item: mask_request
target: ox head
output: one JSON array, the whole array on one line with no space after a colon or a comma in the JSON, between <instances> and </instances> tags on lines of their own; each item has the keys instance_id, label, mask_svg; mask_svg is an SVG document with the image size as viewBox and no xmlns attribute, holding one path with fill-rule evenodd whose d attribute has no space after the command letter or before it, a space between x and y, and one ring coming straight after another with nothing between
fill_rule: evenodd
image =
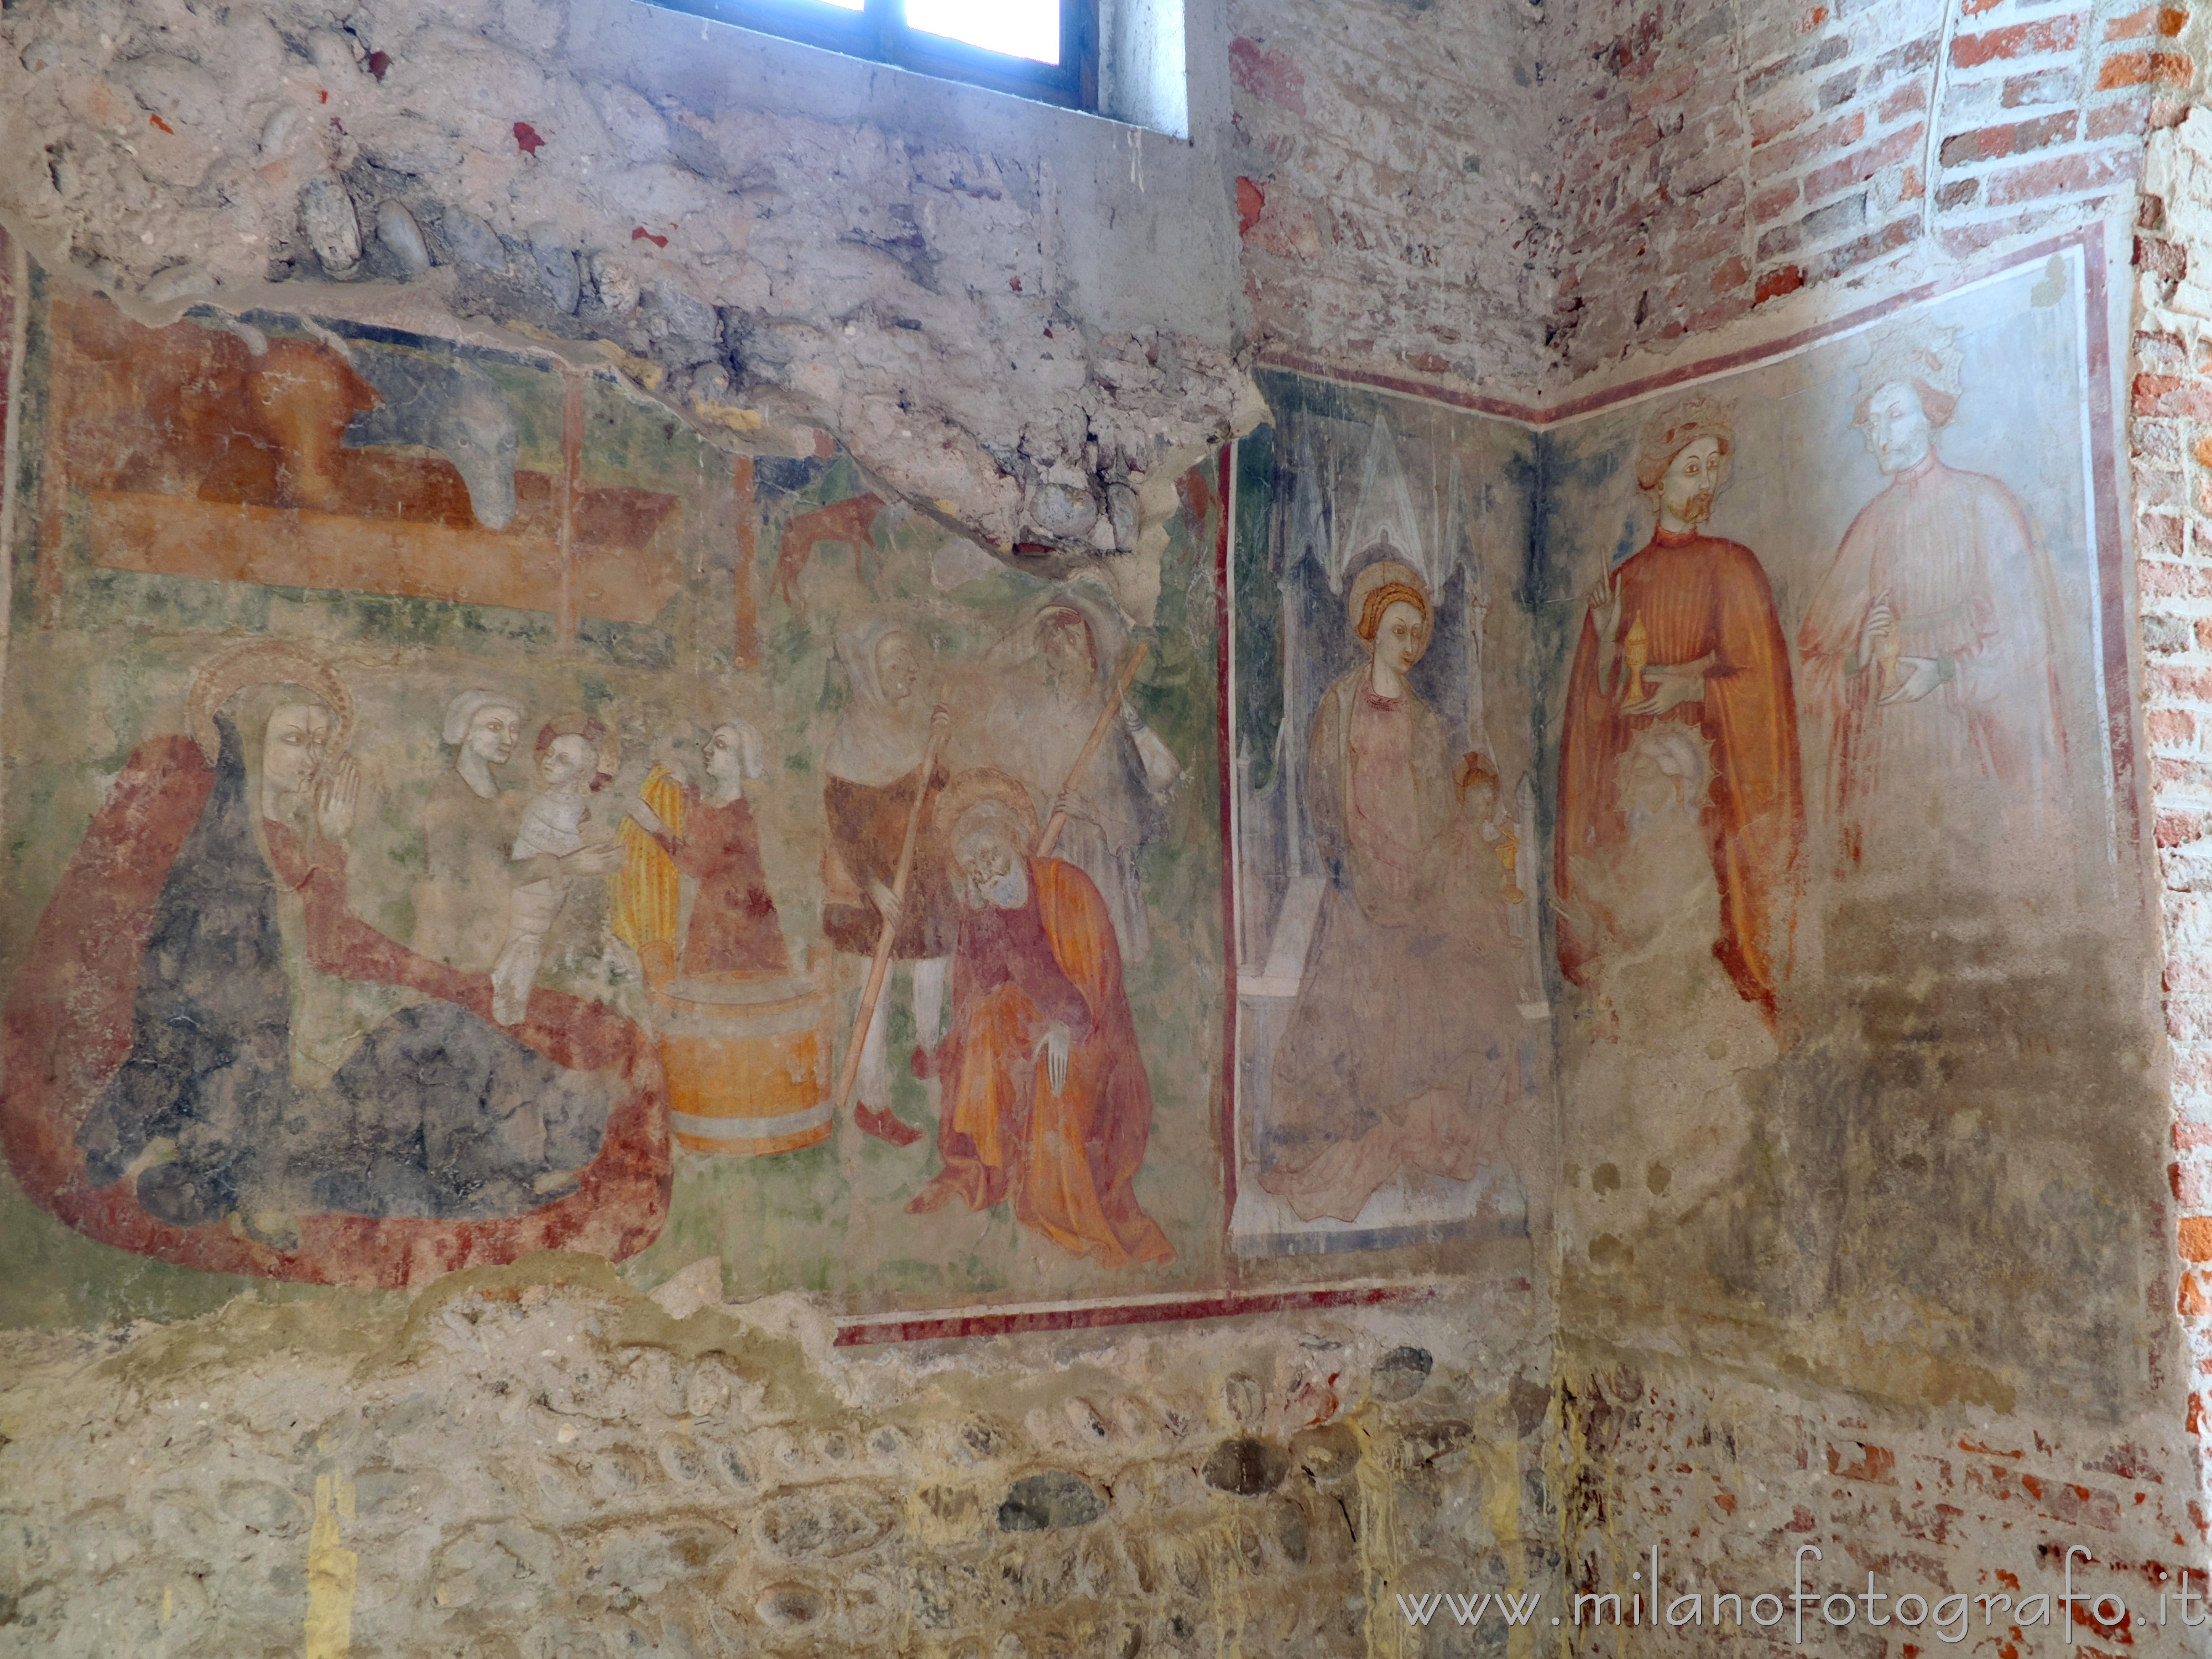
<instances>
[{"instance_id":1,"label":"ox head","mask_svg":"<svg viewBox=\"0 0 2212 1659\"><path fill-rule=\"evenodd\" d=\"M446 456L463 477L477 522L491 530L505 529L514 517L518 434L512 410L498 384L477 367L410 350L355 347L355 365L382 399L380 406L356 417L346 430L349 446L412 445L433 449Z\"/></svg>"}]
</instances>

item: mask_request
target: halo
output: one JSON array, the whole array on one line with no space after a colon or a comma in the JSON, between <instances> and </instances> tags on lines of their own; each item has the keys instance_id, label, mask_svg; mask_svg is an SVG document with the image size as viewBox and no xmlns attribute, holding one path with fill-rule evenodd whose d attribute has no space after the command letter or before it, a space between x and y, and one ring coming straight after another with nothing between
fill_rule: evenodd
<instances>
[{"instance_id":1,"label":"halo","mask_svg":"<svg viewBox=\"0 0 2212 1659\"><path fill-rule=\"evenodd\" d=\"M329 746L334 754L345 749L354 719L354 699L343 683L326 663L301 648L283 641L248 641L204 663L196 677L188 700L188 725L191 736L211 764L218 757L221 742L216 718L230 698L240 690L258 684L295 684L315 694L331 708L336 725Z\"/></svg>"},{"instance_id":2,"label":"halo","mask_svg":"<svg viewBox=\"0 0 2212 1659\"><path fill-rule=\"evenodd\" d=\"M970 810L987 802L995 802L1009 809L1020 823L1027 846L1034 847L1041 832L1036 811L1026 787L1012 776L995 768L975 768L957 774L940 792L933 809L933 821L949 838L962 818Z\"/></svg>"},{"instance_id":3,"label":"halo","mask_svg":"<svg viewBox=\"0 0 2212 1659\"><path fill-rule=\"evenodd\" d=\"M1433 602L1426 580L1409 565L1397 559L1387 557L1376 560L1363 568L1351 584L1346 603L1347 623L1356 631L1368 597L1376 586L1388 583L1398 583L1411 587L1422 595L1424 605L1424 625L1426 629L1432 614Z\"/></svg>"},{"instance_id":4,"label":"halo","mask_svg":"<svg viewBox=\"0 0 2212 1659\"><path fill-rule=\"evenodd\" d=\"M621 758L620 735L593 716L580 710L550 718L542 725L532 749L534 754L543 754L555 738L565 736L578 736L593 747L595 757L595 780L591 787L595 792L613 781L620 770Z\"/></svg>"}]
</instances>

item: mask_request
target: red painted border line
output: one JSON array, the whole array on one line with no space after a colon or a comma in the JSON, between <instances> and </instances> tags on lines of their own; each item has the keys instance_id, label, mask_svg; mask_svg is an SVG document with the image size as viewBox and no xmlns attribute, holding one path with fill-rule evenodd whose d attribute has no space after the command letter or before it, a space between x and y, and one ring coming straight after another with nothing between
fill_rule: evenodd
<instances>
[{"instance_id":1,"label":"red painted border line","mask_svg":"<svg viewBox=\"0 0 2212 1659\"><path fill-rule=\"evenodd\" d=\"M1340 383L1356 384L1535 426L1544 425L1559 417L1530 405L1377 371L1364 370L1277 347L1261 350L1256 361L1260 367L1283 369Z\"/></svg>"},{"instance_id":2,"label":"red painted border line","mask_svg":"<svg viewBox=\"0 0 2212 1659\"><path fill-rule=\"evenodd\" d=\"M1220 789L1221 873L1225 977L1219 1127L1223 1201L1221 1236L1224 1275L1233 1288L1241 1272L1241 1262L1231 1245L1237 1192L1238 1149L1236 1143L1236 1098L1239 1045L1237 987L1239 960L1235 873L1237 854L1233 827L1235 775L1230 748L1232 713L1231 707L1232 621L1230 603L1237 440L1232 439L1221 447L1218 478L1220 526L1218 533L1215 583L1217 606L1217 775Z\"/></svg>"},{"instance_id":3,"label":"red painted border line","mask_svg":"<svg viewBox=\"0 0 2212 1659\"><path fill-rule=\"evenodd\" d=\"M956 1314L840 1325L834 1346L874 1346L896 1342L989 1336L1027 1332L1102 1328L1133 1323L1181 1322L1334 1307L1361 1307L1431 1299L1443 1287L1431 1283L1246 1293L1231 1292L1176 1302L1149 1304L1102 1304L1063 1309L1001 1313ZM1515 1288L1528 1288L1528 1280L1512 1281Z\"/></svg>"},{"instance_id":4,"label":"red painted border line","mask_svg":"<svg viewBox=\"0 0 2212 1659\"><path fill-rule=\"evenodd\" d=\"M1831 319L1788 334L1575 397L1558 405L1544 407L1462 391L1430 382L1330 362L1292 351L1271 349L1260 353L1258 364L1336 381L1364 386L1542 428L1637 398L1676 385L1762 362L1858 328L1906 307L1920 304L2078 244L2101 252L2105 226L2100 222L1986 259L1945 277L1926 282Z\"/></svg>"}]
</instances>

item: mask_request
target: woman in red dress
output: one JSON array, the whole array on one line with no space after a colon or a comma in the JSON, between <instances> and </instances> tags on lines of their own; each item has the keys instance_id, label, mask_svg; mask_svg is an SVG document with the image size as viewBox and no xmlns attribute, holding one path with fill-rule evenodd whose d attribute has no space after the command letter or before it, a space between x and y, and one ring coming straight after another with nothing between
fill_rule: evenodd
<instances>
[{"instance_id":1,"label":"woman in red dress","mask_svg":"<svg viewBox=\"0 0 2212 1659\"><path fill-rule=\"evenodd\" d=\"M740 720L718 726L703 750L707 787L686 787L680 827L672 830L641 799L630 804L629 813L696 885L682 958L683 973L690 979L720 981L785 975L789 968L787 951L762 863L758 826L744 793L744 780L765 775L763 741L757 730Z\"/></svg>"}]
</instances>

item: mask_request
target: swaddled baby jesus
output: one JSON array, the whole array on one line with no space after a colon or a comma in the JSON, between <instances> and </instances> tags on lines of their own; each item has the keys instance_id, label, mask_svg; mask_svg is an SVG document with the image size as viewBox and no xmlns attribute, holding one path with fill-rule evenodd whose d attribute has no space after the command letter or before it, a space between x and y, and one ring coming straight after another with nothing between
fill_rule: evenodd
<instances>
[{"instance_id":1,"label":"swaddled baby jesus","mask_svg":"<svg viewBox=\"0 0 2212 1659\"><path fill-rule=\"evenodd\" d=\"M564 858L584 846L583 825L589 817L589 796L602 782L597 747L588 737L579 733L552 734L550 726L540 738L537 757L541 787L524 807L510 856L520 862L541 854ZM567 896L572 879L560 875L520 884L511 890L508 937L492 970L494 1020L509 1027L522 1022L543 956L544 939Z\"/></svg>"}]
</instances>

